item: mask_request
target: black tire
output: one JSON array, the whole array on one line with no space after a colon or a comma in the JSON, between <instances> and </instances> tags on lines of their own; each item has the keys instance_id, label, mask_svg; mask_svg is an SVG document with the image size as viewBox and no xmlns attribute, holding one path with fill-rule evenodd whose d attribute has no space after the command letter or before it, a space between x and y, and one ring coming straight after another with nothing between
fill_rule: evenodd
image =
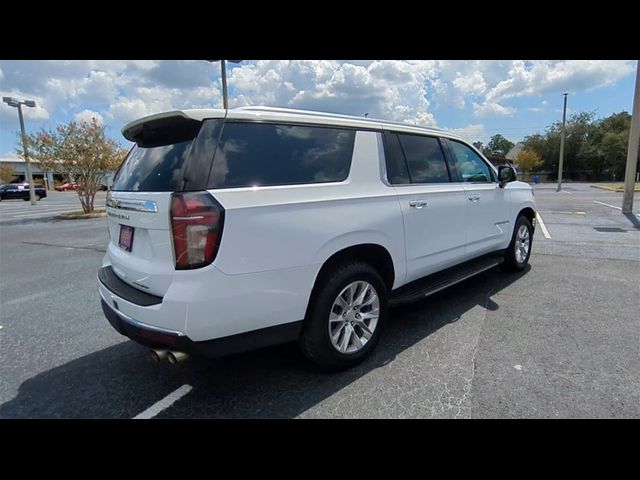
<instances>
[{"instance_id":1,"label":"black tire","mask_svg":"<svg viewBox=\"0 0 640 480\"><path fill-rule=\"evenodd\" d=\"M30 201L30 198L28 197L22 199L25 201Z\"/></svg>"},{"instance_id":2,"label":"black tire","mask_svg":"<svg viewBox=\"0 0 640 480\"><path fill-rule=\"evenodd\" d=\"M505 253L504 259L503 270L511 272L518 272L524 270L528 263L531 254L533 237L533 231L531 223L528 218L521 214L516 221L511 241ZM516 243L518 232L523 225L527 228L529 236L529 247L525 259L519 262L516 253Z\"/></svg>"},{"instance_id":3,"label":"black tire","mask_svg":"<svg viewBox=\"0 0 640 480\"><path fill-rule=\"evenodd\" d=\"M318 283L312 295L299 340L300 347L304 355L322 369L332 371L344 370L352 367L363 361L375 347L382 333L387 314L387 288L379 273L369 264L359 261L354 261L338 267L319 278ZM334 302L342 290L355 281L366 281L374 288L377 294L379 303L379 315L377 324L370 339L358 351L351 353L343 353L337 350L332 344L329 332L329 318Z\"/></svg>"}]
</instances>

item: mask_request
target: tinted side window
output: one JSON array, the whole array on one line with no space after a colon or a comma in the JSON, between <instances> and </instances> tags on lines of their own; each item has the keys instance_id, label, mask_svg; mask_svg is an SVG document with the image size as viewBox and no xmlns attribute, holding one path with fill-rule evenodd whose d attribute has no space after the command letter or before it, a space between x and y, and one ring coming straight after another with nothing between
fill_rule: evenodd
<instances>
[{"instance_id":1,"label":"tinted side window","mask_svg":"<svg viewBox=\"0 0 640 480\"><path fill-rule=\"evenodd\" d=\"M163 191L177 191L182 190L183 176L183 168L186 162L192 140L183 142L148 148L140 147L136 145L131 151L115 177L113 189L124 191L144 191L148 192Z\"/></svg>"},{"instance_id":2,"label":"tinted side window","mask_svg":"<svg viewBox=\"0 0 640 480\"><path fill-rule=\"evenodd\" d=\"M407 184L411 183L404 156L397 134L389 132L384 132L385 157L387 173L387 180L392 184Z\"/></svg>"},{"instance_id":3,"label":"tinted side window","mask_svg":"<svg viewBox=\"0 0 640 480\"><path fill-rule=\"evenodd\" d=\"M275 124L230 122L225 123L214 160L209 182L210 188L223 188L333 182L346 180L350 169L356 130L310 126L296 126Z\"/></svg>"},{"instance_id":4,"label":"tinted side window","mask_svg":"<svg viewBox=\"0 0 640 480\"><path fill-rule=\"evenodd\" d=\"M398 136L404 152L412 183L442 183L450 181L449 174L444 155L438 139L433 137L419 135L399 134Z\"/></svg>"},{"instance_id":5,"label":"tinted side window","mask_svg":"<svg viewBox=\"0 0 640 480\"><path fill-rule=\"evenodd\" d=\"M451 140L449 142L451 147L457 171L463 182L492 182L493 178L490 167L482 160L480 156L469 147L457 141Z\"/></svg>"}]
</instances>

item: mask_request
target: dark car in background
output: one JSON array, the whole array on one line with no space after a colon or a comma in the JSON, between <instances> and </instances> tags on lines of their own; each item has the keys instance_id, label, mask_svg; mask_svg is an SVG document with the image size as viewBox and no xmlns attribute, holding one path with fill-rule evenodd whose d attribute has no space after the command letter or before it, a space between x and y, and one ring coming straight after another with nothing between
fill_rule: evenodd
<instances>
[{"instance_id":1,"label":"dark car in background","mask_svg":"<svg viewBox=\"0 0 640 480\"><path fill-rule=\"evenodd\" d=\"M19 183L21 184L6 184L0 185L0 200L22 199L26 201L30 201L30 195L29 184ZM44 185L39 184L35 184L34 187L36 200L46 197L47 193Z\"/></svg>"}]
</instances>

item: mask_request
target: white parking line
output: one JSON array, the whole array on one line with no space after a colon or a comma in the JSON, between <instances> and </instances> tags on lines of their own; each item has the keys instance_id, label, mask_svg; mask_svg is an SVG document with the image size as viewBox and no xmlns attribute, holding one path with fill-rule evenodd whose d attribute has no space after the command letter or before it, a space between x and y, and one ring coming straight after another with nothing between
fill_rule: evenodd
<instances>
[{"instance_id":1,"label":"white parking line","mask_svg":"<svg viewBox=\"0 0 640 480\"><path fill-rule=\"evenodd\" d=\"M536 217L541 229L543 234L545 238L550 239L551 237L541 217L537 211L536 213Z\"/></svg>"},{"instance_id":2,"label":"white parking line","mask_svg":"<svg viewBox=\"0 0 640 480\"><path fill-rule=\"evenodd\" d=\"M75 207L77 208L81 208L81 204L73 204L65 205L67 204L57 205L45 205L39 204L32 208L29 204L21 207L12 207L0 208L0 213L8 214L15 213L24 213L36 211L42 209L42 210L49 209L69 208L70 209Z\"/></svg>"},{"instance_id":3,"label":"white parking line","mask_svg":"<svg viewBox=\"0 0 640 480\"><path fill-rule=\"evenodd\" d=\"M574 193L570 192L569 192L565 190L561 190L562 193L565 193L571 195Z\"/></svg>"},{"instance_id":4,"label":"white parking line","mask_svg":"<svg viewBox=\"0 0 640 480\"><path fill-rule=\"evenodd\" d=\"M620 207L612 205L602 202L597 201L593 201L594 203L610 207L621 211L623 209ZM636 214L636 216L640 217L640 214Z\"/></svg>"},{"instance_id":5,"label":"white parking line","mask_svg":"<svg viewBox=\"0 0 640 480\"><path fill-rule=\"evenodd\" d=\"M185 384L156 403L141 413L134 417L134 419L149 419L154 417L169 407L192 390L192 386Z\"/></svg>"},{"instance_id":6,"label":"white parking line","mask_svg":"<svg viewBox=\"0 0 640 480\"><path fill-rule=\"evenodd\" d=\"M52 215L66 212L70 211L69 207L64 209L57 209L46 211L44 211L37 213L26 214L12 215L12 218L18 218L35 217L39 216Z\"/></svg>"},{"instance_id":7,"label":"white parking line","mask_svg":"<svg viewBox=\"0 0 640 480\"><path fill-rule=\"evenodd\" d=\"M602 202L597 201L593 201L594 203L606 206L620 210L622 210L622 208Z\"/></svg>"}]
</instances>

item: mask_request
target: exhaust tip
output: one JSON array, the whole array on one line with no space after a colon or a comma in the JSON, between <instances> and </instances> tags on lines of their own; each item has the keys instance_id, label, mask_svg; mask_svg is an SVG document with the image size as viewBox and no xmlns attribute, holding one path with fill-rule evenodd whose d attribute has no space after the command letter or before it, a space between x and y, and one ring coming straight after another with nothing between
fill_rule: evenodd
<instances>
[{"instance_id":1,"label":"exhaust tip","mask_svg":"<svg viewBox=\"0 0 640 480\"><path fill-rule=\"evenodd\" d=\"M169 351L167 357L170 364L174 365L182 362L188 358L188 356L186 353L177 351Z\"/></svg>"},{"instance_id":2,"label":"exhaust tip","mask_svg":"<svg viewBox=\"0 0 640 480\"><path fill-rule=\"evenodd\" d=\"M152 360L158 363L167 358L168 356L168 350L156 349L151 349L150 356Z\"/></svg>"}]
</instances>

